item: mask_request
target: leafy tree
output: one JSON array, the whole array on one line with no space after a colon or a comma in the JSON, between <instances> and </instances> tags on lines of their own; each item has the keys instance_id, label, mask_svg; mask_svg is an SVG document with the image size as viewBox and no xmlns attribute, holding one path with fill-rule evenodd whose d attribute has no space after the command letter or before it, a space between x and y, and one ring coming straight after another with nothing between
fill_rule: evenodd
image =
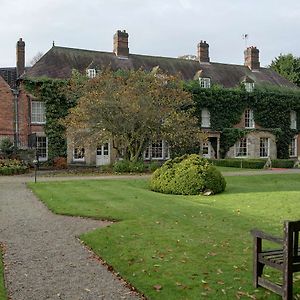
<instances>
[{"instance_id":1,"label":"leafy tree","mask_svg":"<svg viewBox=\"0 0 300 300\"><path fill-rule=\"evenodd\" d=\"M181 147L198 142L201 134L197 124L197 120L193 115L193 101L189 93L184 91L182 81L177 77L161 74L158 69L150 73L142 70L132 71L113 72L108 69L102 71L97 77L82 84L81 89L82 96L78 100L77 106L71 109L64 123L68 128L68 135L79 143L103 143L109 141L113 141L113 146L121 156L132 161L138 160L149 143L162 139L167 140L172 147Z\"/></svg>"},{"instance_id":2,"label":"leafy tree","mask_svg":"<svg viewBox=\"0 0 300 300\"><path fill-rule=\"evenodd\" d=\"M296 57L291 54L280 54L279 57L275 58L271 63L270 68L271 68L287 79L294 83L299 87L300 87L300 58Z\"/></svg>"}]
</instances>

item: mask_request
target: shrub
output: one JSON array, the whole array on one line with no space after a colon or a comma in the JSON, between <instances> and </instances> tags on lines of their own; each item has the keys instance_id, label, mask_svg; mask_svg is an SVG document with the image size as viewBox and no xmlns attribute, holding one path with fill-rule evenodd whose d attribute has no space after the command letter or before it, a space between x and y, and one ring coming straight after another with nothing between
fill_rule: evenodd
<instances>
[{"instance_id":1,"label":"shrub","mask_svg":"<svg viewBox=\"0 0 300 300\"><path fill-rule=\"evenodd\" d=\"M0 149L1 153L5 155L7 157L8 157L12 154L14 149L14 145L13 144L9 138L3 138L0 143Z\"/></svg>"},{"instance_id":2,"label":"shrub","mask_svg":"<svg viewBox=\"0 0 300 300\"><path fill-rule=\"evenodd\" d=\"M243 168L258 169L262 169L264 166L266 162L266 159L243 159L239 158L237 159L218 159L210 160L213 165L218 166L228 167Z\"/></svg>"},{"instance_id":3,"label":"shrub","mask_svg":"<svg viewBox=\"0 0 300 300\"><path fill-rule=\"evenodd\" d=\"M53 160L53 165L55 169L67 169L67 159L64 157L55 157Z\"/></svg>"},{"instance_id":4,"label":"shrub","mask_svg":"<svg viewBox=\"0 0 300 300\"><path fill-rule=\"evenodd\" d=\"M295 161L287 159L275 159L271 161L272 165L270 165L274 168L293 168L295 163Z\"/></svg>"},{"instance_id":5,"label":"shrub","mask_svg":"<svg viewBox=\"0 0 300 300\"><path fill-rule=\"evenodd\" d=\"M225 180L221 173L213 166L212 166L207 159L203 158L196 154L186 155L168 161L160 168L153 173L150 183L151 190L159 192L171 194L192 195L199 194L209 189L213 193L219 193L225 190L226 184Z\"/></svg>"},{"instance_id":6,"label":"shrub","mask_svg":"<svg viewBox=\"0 0 300 300\"><path fill-rule=\"evenodd\" d=\"M132 162L127 160L121 160L116 162L115 162L113 166L113 171L119 173L141 173L145 171L146 167L143 161Z\"/></svg>"},{"instance_id":7,"label":"shrub","mask_svg":"<svg viewBox=\"0 0 300 300\"><path fill-rule=\"evenodd\" d=\"M10 175L21 174L26 173L29 169L27 165L26 165L22 162L18 160L10 159L1 159L0 162L0 175Z\"/></svg>"},{"instance_id":8,"label":"shrub","mask_svg":"<svg viewBox=\"0 0 300 300\"><path fill-rule=\"evenodd\" d=\"M161 164L159 162L155 161L151 161L147 166L149 171L152 173L158 169L160 166L161 168Z\"/></svg>"}]
</instances>

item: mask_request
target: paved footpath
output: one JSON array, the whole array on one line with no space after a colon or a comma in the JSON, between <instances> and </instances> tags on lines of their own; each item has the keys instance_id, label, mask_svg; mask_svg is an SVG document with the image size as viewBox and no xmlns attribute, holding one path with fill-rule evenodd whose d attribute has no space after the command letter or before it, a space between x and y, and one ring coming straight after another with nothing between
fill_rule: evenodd
<instances>
[{"instance_id":1,"label":"paved footpath","mask_svg":"<svg viewBox=\"0 0 300 300\"><path fill-rule=\"evenodd\" d=\"M132 292L118 279L96 260L92 258L92 254L84 247L76 237L80 234L96 228L109 225L110 223L80 218L61 216L51 213L33 194L30 190L26 188L25 181L32 181L32 177L24 176L17 176L13 177L0 177L0 242L5 244L6 250L4 261L6 266L5 277L9 295L12 300L28 300L61 299L73 300L90 299L140 299Z\"/></svg>"}]
</instances>

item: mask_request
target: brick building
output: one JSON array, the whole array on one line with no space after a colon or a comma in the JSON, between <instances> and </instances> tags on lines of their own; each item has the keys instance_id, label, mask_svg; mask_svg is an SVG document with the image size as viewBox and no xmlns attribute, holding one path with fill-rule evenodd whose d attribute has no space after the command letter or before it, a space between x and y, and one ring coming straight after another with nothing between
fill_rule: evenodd
<instances>
[{"instance_id":1,"label":"brick building","mask_svg":"<svg viewBox=\"0 0 300 300\"><path fill-rule=\"evenodd\" d=\"M13 142L15 147L21 149L25 149L29 147L30 142L38 147L40 155L40 160L47 160L47 140L44 131L45 117L43 104L32 96L25 93L20 78L31 69L25 67L25 43L21 38L17 41L16 48L16 67L0 67L0 139L8 138ZM31 141L33 137L35 141Z\"/></svg>"},{"instance_id":2,"label":"brick building","mask_svg":"<svg viewBox=\"0 0 300 300\"><path fill-rule=\"evenodd\" d=\"M6 81L0 80L1 98L1 104L7 112L1 115L0 124L0 135L14 137L15 143L20 147L25 147L29 145L30 137L34 136L41 154L41 159L47 159L47 138L44 133L43 126L45 122L45 108L44 103L23 92L21 82L16 79L23 74L23 78L32 78L36 79L43 77L65 79L70 78L73 68L91 78L103 69L109 66L112 70L136 70L141 68L147 71L151 71L158 67L164 72L171 74L180 74L183 80L198 80L201 88L210 88L214 83L225 88L233 88L243 84L248 92L252 91L254 87L265 83L280 87L296 88L293 84L269 68L260 67L259 56L259 50L255 47L249 47L244 51L245 58L243 64L237 65L211 62L209 52L209 44L205 41L201 41L197 46L197 55L192 59L175 58L134 54L129 52L128 32L118 30L113 37L113 52L106 52L53 46L31 69L25 69L24 63L25 51L25 43L20 39L17 44L17 68L0 68L0 74ZM258 129L239 141L227 153L227 157L276 157L276 146L274 134L264 130L254 122L253 111L245 110L239 123L233 127L240 128L253 128ZM68 144L68 162L92 165L98 165L110 163L114 158L112 147L109 142L102 145L90 145L78 150L71 140ZM220 132L210 129L210 113L205 107L202 111L202 127L209 139L202 144L201 151L204 156L211 157L219 157ZM152 159L163 160L169 157L168 147L166 141L160 141L149 146L145 154L145 159ZM298 137L296 136L294 142L293 158L298 156ZM295 125L295 112L291 111L291 126ZM212 147L213 142L217 147Z\"/></svg>"}]
</instances>

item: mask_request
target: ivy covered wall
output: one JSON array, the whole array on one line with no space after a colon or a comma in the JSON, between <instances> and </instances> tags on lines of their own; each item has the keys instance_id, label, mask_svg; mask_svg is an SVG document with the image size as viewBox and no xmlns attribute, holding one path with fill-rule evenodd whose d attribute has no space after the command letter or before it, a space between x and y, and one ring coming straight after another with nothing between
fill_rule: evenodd
<instances>
[{"instance_id":1,"label":"ivy covered wall","mask_svg":"<svg viewBox=\"0 0 300 300\"><path fill-rule=\"evenodd\" d=\"M210 112L211 129L221 131L220 151L223 158L229 149L238 139L246 135L250 129L236 128L232 127L240 122L244 110L248 108L253 110L255 123L275 134L276 137L277 151L278 158L289 158L289 145L293 136L299 131L300 117L300 91L267 87L258 87L253 92L249 93L242 88L230 89L226 89L216 86L209 89L200 88L197 81L186 83L186 87L193 95L196 108L196 114L199 120L199 125L201 125L201 110L206 107ZM298 128L295 130L290 129L290 113L292 109L297 112L297 124Z\"/></svg>"},{"instance_id":2,"label":"ivy covered wall","mask_svg":"<svg viewBox=\"0 0 300 300\"><path fill-rule=\"evenodd\" d=\"M65 127L61 124L60 119L64 118L68 114L68 110L76 104L76 97L72 98L67 97L66 91L68 82L64 80L40 79L36 81L26 79L23 84L27 92L33 95L39 99L39 101L44 101L46 109L46 116L45 133L48 139L48 159L51 160L56 157L66 157L66 153L67 149L65 133Z\"/></svg>"}]
</instances>

